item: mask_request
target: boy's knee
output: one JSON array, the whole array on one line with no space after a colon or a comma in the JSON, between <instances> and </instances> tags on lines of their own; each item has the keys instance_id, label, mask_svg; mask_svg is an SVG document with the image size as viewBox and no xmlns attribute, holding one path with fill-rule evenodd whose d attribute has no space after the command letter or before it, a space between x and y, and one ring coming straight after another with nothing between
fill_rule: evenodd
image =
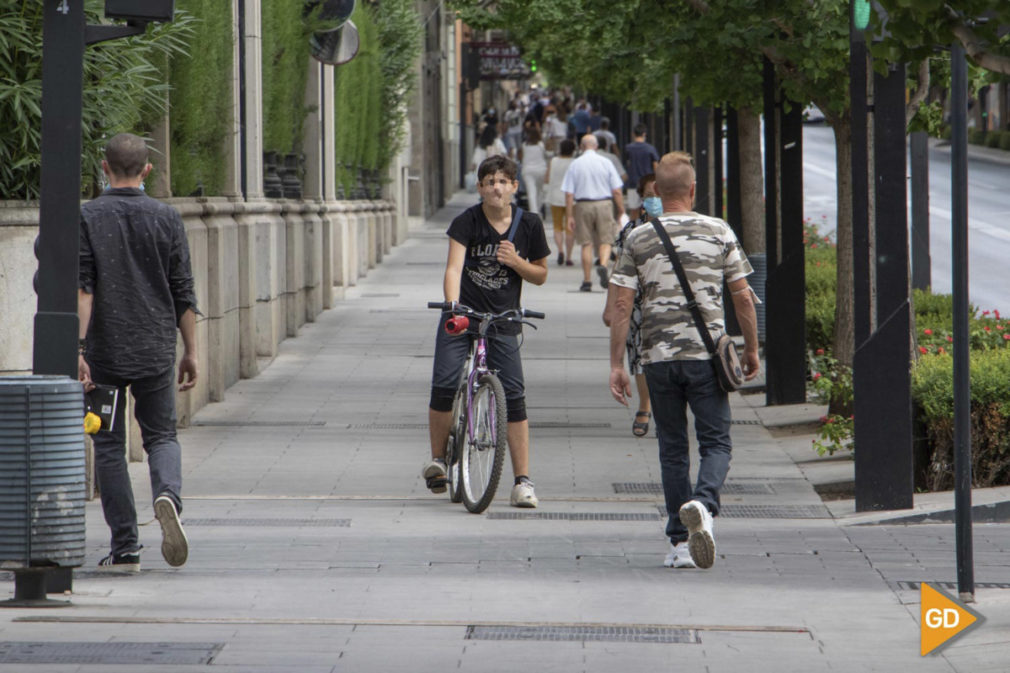
<instances>
[{"instance_id":1,"label":"boy's knee","mask_svg":"<svg viewBox=\"0 0 1010 673\"><path fill-rule=\"evenodd\" d=\"M445 388L432 386L429 407L432 411L442 412L451 412L456 392L454 388Z\"/></svg>"},{"instance_id":2,"label":"boy's knee","mask_svg":"<svg viewBox=\"0 0 1010 673\"><path fill-rule=\"evenodd\" d=\"M508 423L521 422L527 420L527 415L524 396L519 398L511 399L506 399L507 421Z\"/></svg>"}]
</instances>

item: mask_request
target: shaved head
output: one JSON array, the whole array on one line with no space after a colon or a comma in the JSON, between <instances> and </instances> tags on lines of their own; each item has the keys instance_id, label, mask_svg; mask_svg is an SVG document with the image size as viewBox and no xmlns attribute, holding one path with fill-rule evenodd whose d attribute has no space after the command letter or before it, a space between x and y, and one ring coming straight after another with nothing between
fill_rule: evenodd
<instances>
[{"instance_id":1,"label":"shaved head","mask_svg":"<svg viewBox=\"0 0 1010 673\"><path fill-rule=\"evenodd\" d=\"M581 148L584 150L594 150L598 148L598 141L596 137L592 133L588 133L582 137L581 142Z\"/></svg>"},{"instance_id":2,"label":"shaved head","mask_svg":"<svg viewBox=\"0 0 1010 673\"><path fill-rule=\"evenodd\" d=\"M691 156L685 152L671 152L662 157L656 169L656 191L665 199L685 200L690 198L692 187L695 181L695 173Z\"/></svg>"},{"instance_id":3,"label":"shaved head","mask_svg":"<svg viewBox=\"0 0 1010 673\"><path fill-rule=\"evenodd\" d=\"M144 139L136 135L127 133L122 133L115 136L108 141L105 151L105 158L111 172L119 178L132 178L140 175L144 170L148 162L148 149Z\"/></svg>"}]
</instances>

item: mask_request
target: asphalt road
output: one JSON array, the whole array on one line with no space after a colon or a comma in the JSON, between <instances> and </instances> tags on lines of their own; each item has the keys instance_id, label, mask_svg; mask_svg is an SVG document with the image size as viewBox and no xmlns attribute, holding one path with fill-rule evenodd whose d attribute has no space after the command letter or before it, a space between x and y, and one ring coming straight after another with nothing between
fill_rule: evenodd
<instances>
[{"instance_id":1,"label":"asphalt road","mask_svg":"<svg viewBox=\"0 0 1010 673\"><path fill-rule=\"evenodd\" d=\"M969 156L969 295L973 304L982 309L997 309L1010 316L1010 304L1005 277L1006 261L1010 255L1010 209L1005 192L1010 174L1010 156L1005 164L999 162L997 153L991 151L989 156ZM822 125L805 125L804 130L804 216L818 225L824 233L833 232L836 226L835 151L833 133L829 127ZM934 291L946 293L951 292L951 200L950 155L946 148L933 146L930 151L930 236L932 271L932 284Z\"/></svg>"}]
</instances>

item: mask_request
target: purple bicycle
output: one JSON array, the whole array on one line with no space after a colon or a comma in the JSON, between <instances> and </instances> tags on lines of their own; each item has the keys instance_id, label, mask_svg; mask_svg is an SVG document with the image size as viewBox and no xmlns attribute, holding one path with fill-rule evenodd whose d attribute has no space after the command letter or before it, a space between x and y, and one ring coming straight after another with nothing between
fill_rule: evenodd
<instances>
[{"instance_id":1,"label":"purple bicycle","mask_svg":"<svg viewBox=\"0 0 1010 673\"><path fill-rule=\"evenodd\" d=\"M502 470L507 443L506 399L503 387L497 375L487 367L487 332L492 325L499 322L517 322L536 327L523 318L545 318L543 313L522 309L514 309L499 313L482 313L455 302L429 302L428 307L453 314L445 323L446 332L459 336L468 331L470 319L478 321L477 333L471 338L468 364L463 370L453 404L452 421L446 449L446 459L449 495L453 502L462 502L470 513L482 513L494 498Z\"/></svg>"}]
</instances>

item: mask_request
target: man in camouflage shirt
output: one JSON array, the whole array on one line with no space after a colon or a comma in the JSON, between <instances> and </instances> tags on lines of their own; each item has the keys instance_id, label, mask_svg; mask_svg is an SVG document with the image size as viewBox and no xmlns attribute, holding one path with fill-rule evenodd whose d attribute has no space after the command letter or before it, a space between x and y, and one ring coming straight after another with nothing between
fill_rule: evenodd
<instances>
[{"instance_id":1,"label":"man in camouflage shirt","mask_svg":"<svg viewBox=\"0 0 1010 673\"><path fill-rule=\"evenodd\" d=\"M671 548L663 564L668 567L711 567L716 556L711 519L720 512L719 492L728 471L731 454L729 399L719 386L713 363L694 321L669 256L653 226L638 226L629 236L610 280L616 291L615 315L611 323L610 388L615 399L626 405L631 393L630 378L624 366L626 333L636 290L642 287L642 358L656 423L663 487L669 519L666 529ZM662 199L664 214L659 218L679 255L713 342L724 332L723 285L728 284L745 341L741 364L748 380L753 379L760 369L754 295L745 277L753 271L730 227L723 220L694 213L695 175L690 156L679 151L665 155L656 168L656 191ZM701 459L696 487L690 484L686 405L693 411Z\"/></svg>"}]
</instances>

